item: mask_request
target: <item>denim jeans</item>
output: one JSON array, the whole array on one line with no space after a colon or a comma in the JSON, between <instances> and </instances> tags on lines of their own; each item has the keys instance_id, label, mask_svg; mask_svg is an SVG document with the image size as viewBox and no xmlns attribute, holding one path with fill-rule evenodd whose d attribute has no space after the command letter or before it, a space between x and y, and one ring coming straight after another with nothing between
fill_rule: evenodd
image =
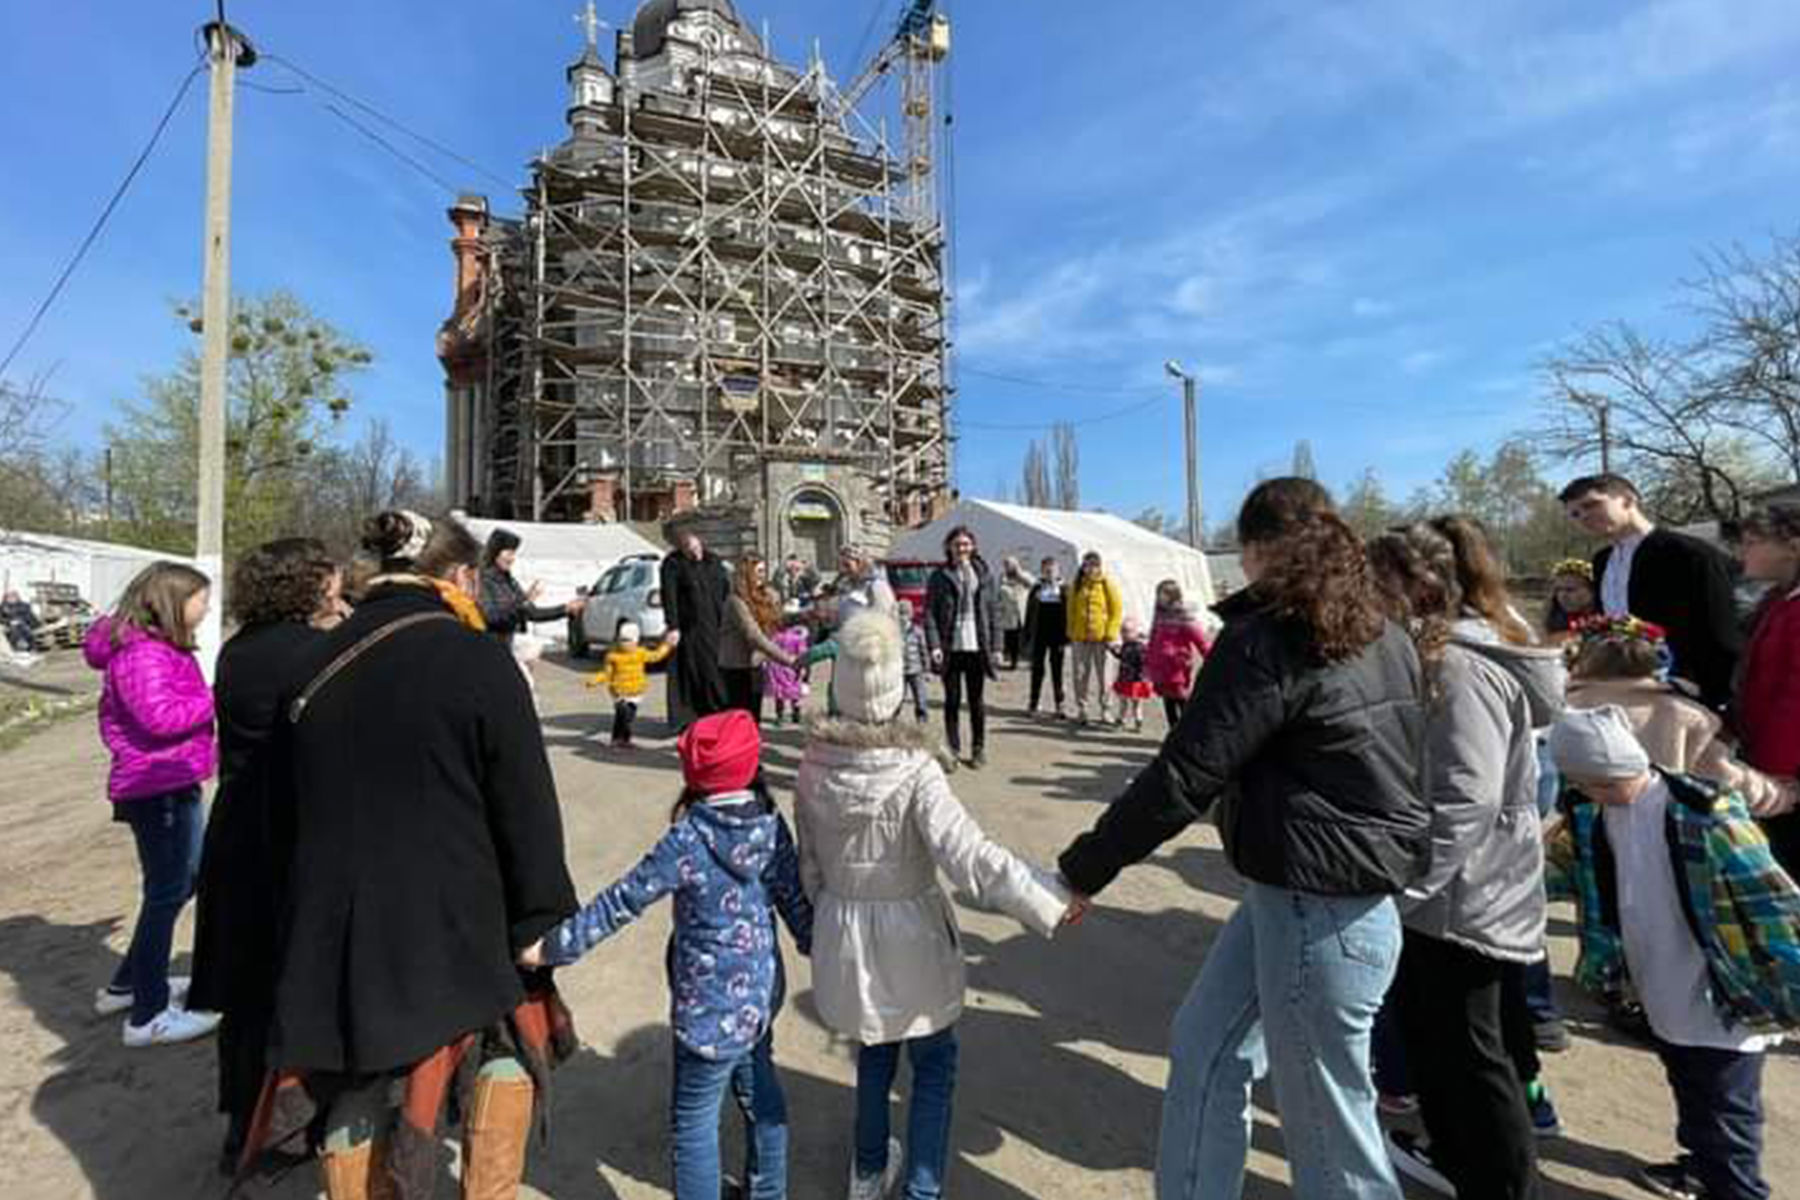
<instances>
[{"instance_id":1,"label":"denim jeans","mask_svg":"<svg viewBox=\"0 0 1800 1200\"><path fill-rule=\"evenodd\" d=\"M721 1193L721 1157L719 1143L719 1112L727 1085L747 1123L745 1174L749 1200L786 1200L788 1124L784 1093L772 1058L772 1035L766 1034L750 1052L733 1059L705 1059L676 1042L671 1110L671 1144L675 1200L718 1200Z\"/></svg>"},{"instance_id":2,"label":"denim jeans","mask_svg":"<svg viewBox=\"0 0 1800 1200\"><path fill-rule=\"evenodd\" d=\"M855 1136L856 1173L867 1178L885 1171L888 1153L890 1097L903 1046L911 1062L913 1074L907 1129L907 1162L902 1193L906 1200L938 1200L942 1195L947 1168L952 1107L959 1051L954 1026L927 1036L900 1042L862 1046L858 1055Z\"/></svg>"},{"instance_id":3,"label":"denim jeans","mask_svg":"<svg viewBox=\"0 0 1800 1200\"><path fill-rule=\"evenodd\" d=\"M1239 1200L1249 1144L1251 1086L1264 1071L1271 1073L1296 1200L1401 1200L1401 1192L1385 1151L1369 1064L1372 1024L1396 970L1401 941L1398 914L1390 898L1324 896L1250 883L1240 907L1213 942L1197 979L1175 1018L1156 1169L1156 1200Z\"/></svg>"},{"instance_id":4,"label":"denim jeans","mask_svg":"<svg viewBox=\"0 0 1800 1200\"><path fill-rule=\"evenodd\" d=\"M139 1026L147 1023L168 1007L170 996L168 977L174 927L182 909L195 892L204 826L198 785L173 793L116 802L113 818L131 825L143 879L141 905L131 943L110 984L110 991L133 994L130 1022Z\"/></svg>"}]
</instances>

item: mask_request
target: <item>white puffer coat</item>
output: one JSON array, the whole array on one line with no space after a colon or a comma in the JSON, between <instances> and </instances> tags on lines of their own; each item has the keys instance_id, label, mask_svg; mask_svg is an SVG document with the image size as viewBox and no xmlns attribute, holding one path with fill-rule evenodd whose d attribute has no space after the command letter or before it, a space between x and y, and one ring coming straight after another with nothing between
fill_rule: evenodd
<instances>
[{"instance_id":1,"label":"white puffer coat","mask_svg":"<svg viewBox=\"0 0 1800 1200\"><path fill-rule=\"evenodd\" d=\"M937 882L939 870L978 904L1005 912L1044 937L1053 935L1070 897L1053 876L1038 870L987 837L953 794L935 751L932 736L922 726L826 721L815 726L798 775L796 811L802 881L815 909L811 963L820 1016L832 1030L872 1046L927 1035L954 1024L962 1010L965 982L963 954L953 908Z\"/></svg>"}]
</instances>

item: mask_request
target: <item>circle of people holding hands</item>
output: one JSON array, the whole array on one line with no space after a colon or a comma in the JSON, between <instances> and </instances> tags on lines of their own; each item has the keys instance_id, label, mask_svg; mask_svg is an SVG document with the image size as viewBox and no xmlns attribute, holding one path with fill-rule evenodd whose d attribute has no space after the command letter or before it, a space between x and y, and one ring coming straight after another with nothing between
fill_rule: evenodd
<instances>
[{"instance_id":1,"label":"circle of people holding hands","mask_svg":"<svg viewBox=\"0 0 1800 1200\"><path fill-rule=\"evenodd\" d=\"M554 977L661 900L671 898L669 1156L676 1200L721 1197L720 1110L729 1091L748 1126L740 1194L758 1200L787 1195L787 1116L771 1035L786 996L780 928L810 961L819 1019L858 1047L846 1196L930 1200L945 1195L966 971L949 885L1046 938L1080 920L1118 875L1206 817L1246 888L1173 1017L1154 1173L1157 1200L1239 1197L1249 1148L1251 1085L1271 1078L1296 1197L1398 1199L1401 1176L1465 1198L1539 1195L1537 1140L1560 1128L1537 1058L1563 1044L1544 952L1547 897L1577 901L1581 982L1650 1041L1669 1077L1679 1155L1644 1168L1642 1183L1664 1197L1768 1200L1761 1164L1763 1051L1800 1023L1800 510L1775 507L1742 523L1743 573L1769 590L1747 622L1735 607L1733 565L1712 545L1653 525L1629 481L1597 475L1564 491L1571 519L1607 545L1594 559L1557 564L1546 626L1535 630L1512 602L1500 561L1476 522L1451 516L1359 539L1316 482L1272 479L1246 497L1236 523L1247 586L1218 605L1216 639L1166 582L1149 631L1131 624L1097 553L1065 584L1055 561L993 573L967 528L951 533L916 622L869 554L846 548L825 634L792 619L819 587L804 567L745 558L733 574L687 530L661 570L669 635L655 652L624 628L595 679L614 694L613 742L629 745L649 665L667 656L682 778L665 830L635 867L582 904L567 871L556 789L515 635L564 614L512 580L513 535L480 544L456 521L396 510L370 519L353 609L339 567L309 538L268 543L237 563L230 598L235 625L209 689L194 656L213 581L183 564L148 567L89 637L114 817L131 830L142 870L142 904L127 956L94 1001L136 1048L217 1035L224 1171L243 1182L281 1159L316 1159L330 1200L418 1200L433 1193L442 1128L461 1114L461 1191L470 1200L515 1196L556 1068L577 1043ZM986 762L987 684L1028 658L1030 709L1068 716L1063 667L1071 659L1075 719L1142 723L1145 702L1162 698L1171 730L1155 755L1051 867L1036 866L988 837L952 791L968 711L970 766ZM811 664L831 663L823 714L811 720L789 812L763 775L759 706L799 719ZM169 977L174 922L198 891L194 977ZM888 1117L902 1058L912 1074L904 1141ZM945 737L926 724L927 675L943 681ZM1416 1112L1423 1133L1384 1129L1382 1112ZM217 773L220 789L206 818L200 788Z\"/></svg>"}]
</instances>

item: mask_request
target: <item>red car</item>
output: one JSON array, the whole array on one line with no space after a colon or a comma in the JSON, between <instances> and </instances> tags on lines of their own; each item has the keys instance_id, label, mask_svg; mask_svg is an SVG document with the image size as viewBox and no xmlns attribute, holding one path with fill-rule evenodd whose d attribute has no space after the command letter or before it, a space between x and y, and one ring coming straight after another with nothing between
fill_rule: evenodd
<instances>
[{"instance_id":1,"label":"red car","mask_svg":"<svg viewBox=\"0 0 1800 1200\"><path fill-rule=\"evenodd\" d=\"M927 584L932 573L941 563L906 560L891 560L883 563L887 578L897 600L910 602L913 608L913 623L922 625L925 618Z\"/></svg>"}]
</instances>

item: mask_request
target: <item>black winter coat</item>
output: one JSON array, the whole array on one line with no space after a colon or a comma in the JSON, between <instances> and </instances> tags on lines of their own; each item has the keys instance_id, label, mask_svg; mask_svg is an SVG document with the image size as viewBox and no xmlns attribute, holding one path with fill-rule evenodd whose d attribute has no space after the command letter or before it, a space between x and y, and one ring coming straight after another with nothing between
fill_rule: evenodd
<instances>
[{"instance_id":1,"label":"black winter coat","mask_svg":"<svg viewBox=\"0 0 1800 1200\"><path fill-rule=\"evenodd\" d=\"M1706 705L1719 710L1730 702L1736 665L1744 649L1744 635L1734 596L1732 562L1721 550L1699 539L1661 528L1650 531L1632 558L1628 595L1629 612L1634 616L1664 628L1673 662L1672 674L1696 684ZM1607 546L1593 560L1597 590L1614 549Z\"/></svg>"},{"instance_id":2,"label":"black winter coat","mask_svg":"<svg viewBox=\"0 0 1800 1200\"><path fill-rule=\"evenodd\" d=\"M1065 647L1068 643L1067 612L1067 585L1059 580L1055 585L1057 599L1052 602L1045 602L1040 594L1047 585L1040 579L1033 582L1024 619L1024 645L1034 649L1040 645L1046 648Z\"/></svg>"},{"instance_id":3,"label":"black winter coat","mask_svg":"<svg viewBox=\"0 0 1800 1200\"><path fill-rule=\"evenodd\" d=\"M274 1069L369 1073L408 1067L466 1033L490 1028L518 1006L525 994L514 956L577 909L576 896L565 866L561 816L539 725L523 676L504 646L451 620L432 620L398 632L357 659L314 695L299 721L283 724L282 747L294 833L291 882L286 899L269 1060ZM294 691L299 691L339 655L381 626L414 614L449 611L434 591L405 583L375 586L350 618L304 655Z\"/></svg>"},{"instance_id":4,"label":"black winter coat","mask_svg":"<svg viewBox=\"0 0 1800 1200\"><path fill-rule=\"evenodd\" d=\"M1251 588L1215 607L1226 624L1204 664L1186 712L1154 760L1060 858L1061 873L1076 890L1092 896L1127 866L1139 862L1218 803L1217 821L1229 860L1244 877L1267 885L1334 896L1400 893L1428 864L1430 813L1423 793L1422 764L1425 725L1420 665L1410 638L1391 623L1377 641L1348 661L1322 665L1313 656L1307 631L1262 606Z\"/></svg>"},{"instance_id":5,"label":"black winter coat","mask_svg":"<svg viewBox=\"0 0 1800 1200\"><path fill-rule=\"evenodd\" d=\"M222 1012L228 1018L220 1040L220 1109L247 1119L263 1083L265 1043L276 981L279 908L288 870L292 831L278 815L277 798L282 791L273 772L273 741L278 730L282 697L296 686L294 678L300 658L327 636L302 622L282 621L245 627L224 644L219 656L215 688L220 754L219 788L210 812L199 873L193 978L188 1004L197 1010Z\"/></svg>"},{"instance_id":6,"label":"black winter coat","mask_svg":"<svg viewBox=\"0 0 1800 1200\"><path fill-rule=\"evenodd\" d=\"M720 641L733 582L722 561L708 551L697 561L677 551L664 558L659 575L661 601L668 628L681 634L670 669L672 713L678 705L694 718L716 714L731 706L723 678Z\"/></svg>"},{"instance_id":7,"label":"black winter coat","mask_svg":"<svg viewBox=\"0 0 1800 1200\"><path fill-rule=\"evenodd\" d=\"M481 570L479 606L489 632L499 637L502 642L509 645L516 634L528 632L531 623L565 619L568 610L561 606L538 606L531 603L525 590L511 573L493 565Z\"/></svg>"},{"instance_id":8,"label":"black winter coat","mask_svg":"<svg viewBox=\"0 0 1800 1200\"><path fill-rule=\"evenodd\" d=\"M942 654L943 658L937 669L941 672L946 668L954 645L962 587L960 574L953 565L946 564L938 567L928 580L924 629L929 652ZM977 557L972 563L977 579L977 592L974 602L978 647L983 659L984 670L989 677L997 677L992 658L1000 649L1000 591L995 577L985 561Z\"/></svg>"}]
</instances>

